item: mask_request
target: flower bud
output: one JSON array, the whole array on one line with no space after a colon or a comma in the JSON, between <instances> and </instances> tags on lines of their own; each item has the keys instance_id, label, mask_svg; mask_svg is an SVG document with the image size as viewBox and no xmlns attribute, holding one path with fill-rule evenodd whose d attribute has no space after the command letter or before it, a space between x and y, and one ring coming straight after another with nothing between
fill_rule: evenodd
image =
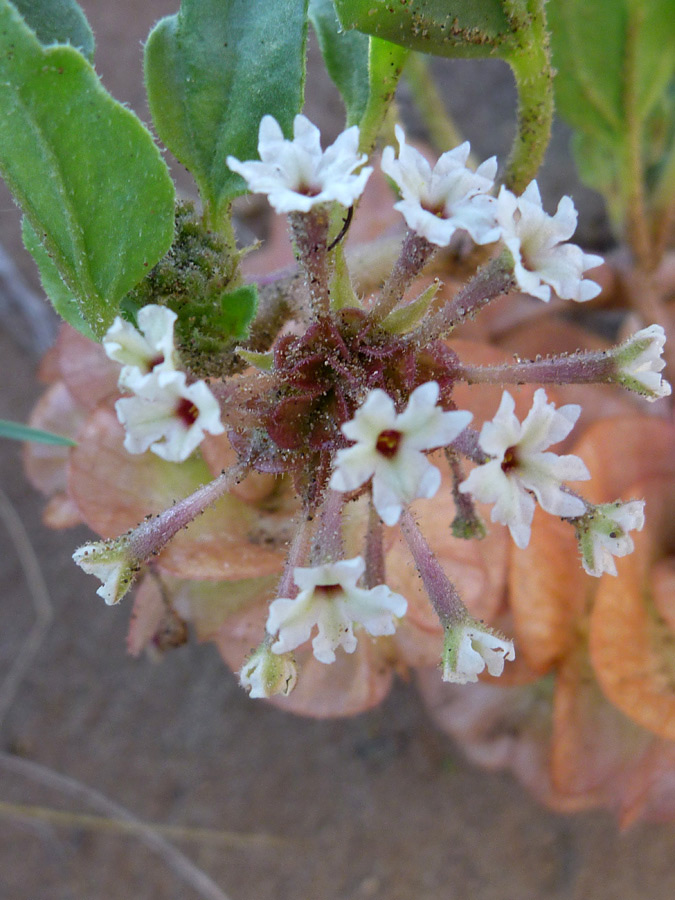
<instances>
[{"instance_id":1,"label":"flower bud","mask_svg":"<svg viewBox=\"0 0 675 900\"><path fill-rule=\"evenodd\" d=\"M486 667L490 675L498 676L503 673L505 660L515 660L515 653L513 642L500 636L493 630L473 619L468 619L460 624L446 624L442 660L443 681L461 684L477 682L478 676Z\"/></svg>"},{"instance_id":2,"label":"flower bud","mask_svg":"<svg viewBox=\"0 0 675 900\"><path fill-rule=\"evenodd\" d=\"M248 691L251 698L268 698L277 694L287 696L295 687L297 680L297 667L292 653L277 654L271 651L271 641L267 638L257 649L252 652L246 660L239 674L240 683L243 688Z\"/></svg>"}]
</instances>

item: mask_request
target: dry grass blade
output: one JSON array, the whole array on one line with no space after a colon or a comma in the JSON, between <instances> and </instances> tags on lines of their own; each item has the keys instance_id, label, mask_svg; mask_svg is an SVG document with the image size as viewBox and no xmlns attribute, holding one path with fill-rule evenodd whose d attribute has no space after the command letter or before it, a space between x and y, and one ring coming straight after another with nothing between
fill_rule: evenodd
<instances>
[{"instance_id":1,"label":"dry grass blade","mask_svg":"<svg viewBox=\"0 0 675 900\"><path fill-rule=\"evenodd\" d=\"M0 489L0 519L8 532L25 576L32 603L36 614L36 620L21 647L8 673L0 686L0 729L7 713L14 701L19 687L30 665L34 659L49 629L53 614L52 604L39 561L20 517L8 497Z\"/></svg>"},{"instance_id":2,"label":"dry grass blade","mask_svg":"<svg viewBox=\"0 0 675 900\"><path fill-rule=\"evenodd\" d=\"M141 842L159 855L182 881L193 888L197 894L205 900L230 900L227 896L209 876L194 864L152 827L142 822L127 810L98 791L73 778L57 773L46 767L34 762L16 757L4 752L0 752L0 768L50 788L64 793L93 807L105 816L131 825Z\"/></svg>"}]
</instances>

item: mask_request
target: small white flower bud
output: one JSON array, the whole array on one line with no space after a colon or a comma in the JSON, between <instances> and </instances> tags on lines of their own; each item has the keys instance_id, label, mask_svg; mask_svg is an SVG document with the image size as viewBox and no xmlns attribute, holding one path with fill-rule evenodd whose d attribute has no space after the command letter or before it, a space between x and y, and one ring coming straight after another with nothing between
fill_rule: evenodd
<instances>
[{"instance_id":1,"label":"small white flower bud","mask_svg":"<svg viewBox=\"0 0 675 900\"><path fill-rule=\"evenodd\" d=\"M613 557L622 557L631 553L635 547L628 531L641 530L644 525L644 501L637 500L624 503L619 501L594 507L585 515L574 522L584 570L590 575L598 577L605 573L617 576L617 571Z\"/></svg>"},{"instance_id":2,"label":"small white flower bud","mask_svg":"<svg viewBox=\"0 0 675 900\"><path fill-rule=\"evenodd\" d=\"M503 673L505 660L515 660L515 651L512 641L499 636L495 631L471 618L459 624L446 624L442 661L443 681L461 684L476 682L480 673L486 668L490 675L499 676Z\"/></svg>"},{"instance_id":3,"label":"small white flower bud","mask_svg":"<svg viewBox=\"0 0 675 900\"><path fill-rule=\"evenodd\" d=\"M663 327L655 324L637 332L617 348L613 353L616 369L613 380L630 390L637 392L651 402L671 394L671 385L660 374L666 364L662 357L666 337Z\"/></svg>"},{"instance_id":4,"label":"small white flower bud","mask_svg":"<svg viewBox=\"0 0 675 900\"><path fill-rule=\"evenodd\" d=\"M297 667L292 653L276 654L270 648L270 642L267 638L257 649L252 652L246 660L239 674L240 685L248 691L251 698L268 698L277 694L287 696L295 687L297 680Z\"/></svg>"},{"instance_id":5,"label":"small white flower bud","mask_svg":"<svg viewBox=\"0 0 675 900\"><path fill-rule=\"evenodd\" d=\"M100 579L102 584L97 590L97 594L103 598L108 605L116 605L130 588L140 568L142 561L135 556L131 548L129 537L125 535L116 539L88 543L77 549L71 558L88 574L94 575Z\"/></svg>"}]
</instances>

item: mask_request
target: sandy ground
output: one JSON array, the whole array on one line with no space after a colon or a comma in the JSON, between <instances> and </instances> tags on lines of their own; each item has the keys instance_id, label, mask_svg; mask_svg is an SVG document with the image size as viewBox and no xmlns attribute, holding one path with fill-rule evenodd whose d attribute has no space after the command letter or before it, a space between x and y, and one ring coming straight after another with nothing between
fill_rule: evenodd
<instances>
[{"instance_id":1,"label":"sandy ground","mask_svg":"<svg viewBox=\"0 0 675 900\"><path fill-rule=\"evenodd\" d=\"M74 567L69 555L88 532L54 533L40 524L42 501L23 480L18 446L0 442L0 484L6 497L0 531L3 624L0 640L0 774L0 899L8 900L189 900L200 897L240 900L466 900L631 900L675 897L675 827L639 826L621 837L605 813L565 818L539 809L510 777L484 774L467 765L447 738L437 733L424 714L412 684L399 684L382 708L347 721L318 722L293 718L246 698L211 646L190 645L172 653L161 664L126 657L124 641L129 605L107 610L95 596L93 581ZM99 39L98 67L111 91L143 114L139 42L157 17L175 10L175 0L118 3L83 1ZM80 819L47 821L17 808L19 804L71 813L101 813L101 803L58 775L78 780L145 821L194 830L173 843L213 880L200 886L178 858L145 846L141 836ZM0 349L4 375L0 395L0 417L24 420L40 390L34 379L35 356L2 331ZM6 678L25 655L25 642L35 621L32 596L40 596L40 579L29 560L30 584L15 545L21 534L10 518L18 514L38 557L54 615L36 657L14 687ZM464 126L484 156L508 144L508 125L494 128L477 112ZM320 122L334 121L340 107L327 91L313 88L308 113ZM2 243L13 250L18 246L16 218L3 194ZM590 194L584 206L586 236L605 233ZM548 168L551 192L570 165L558 156ZM494 90L511 91L496 65ZM34 278L21 256L18 264Z\"/></svg>"}]
</instances>

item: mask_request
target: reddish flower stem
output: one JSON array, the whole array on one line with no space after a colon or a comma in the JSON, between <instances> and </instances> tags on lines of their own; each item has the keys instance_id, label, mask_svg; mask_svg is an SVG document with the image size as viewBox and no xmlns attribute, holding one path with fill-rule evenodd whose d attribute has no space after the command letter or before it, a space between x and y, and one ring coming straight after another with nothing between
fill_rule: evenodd
<instances>
[{"instance_id":1,"label":"reddish flower stem","mask_svg":"<svg viewBox=\"0 0 675 900\"><path fill-rule=\"evenodd\" d=\"M441 622L445 627L466 621L470 616L455 587L449 580L418 527L410 511L405 509L400 520L400 528L407 543L430 600Z\"/></svg>"}]
</instances>

